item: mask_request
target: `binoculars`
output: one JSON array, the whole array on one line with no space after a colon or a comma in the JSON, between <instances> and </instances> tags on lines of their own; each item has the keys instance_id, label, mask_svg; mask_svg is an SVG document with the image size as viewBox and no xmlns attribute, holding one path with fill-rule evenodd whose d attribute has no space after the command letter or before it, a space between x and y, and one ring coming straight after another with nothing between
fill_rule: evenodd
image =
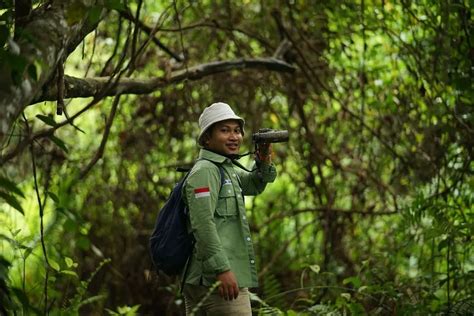
<instances>
[{"instance_id":1,"label":"binoculars","mask_svg":"<svg viewBox=\"0 0 474 316\"><path fill-rule=\"evenodd\" d=\"M252 141L257 144L262 143L273 143L288 142L289 138L289 135L287 130L275 130L267 128L262 128L264 129L259 129L259 131L255 133L252 134Z\"/></svg>"}]
</instances>

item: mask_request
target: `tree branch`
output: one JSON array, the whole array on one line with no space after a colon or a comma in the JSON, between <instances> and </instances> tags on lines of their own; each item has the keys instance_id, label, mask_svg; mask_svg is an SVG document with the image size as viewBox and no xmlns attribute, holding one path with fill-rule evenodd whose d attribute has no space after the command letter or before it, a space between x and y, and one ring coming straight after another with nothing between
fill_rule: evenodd
<instances>
[{"instance_id":1,"label":"tree branch","mask_svg":"<svg viewBox=\"0 0 474 316\"><path fill-rule=\"evenodd\" d=\"M267 226L276 220L284 219L284 218L296 216L300 214L307 213L317 213L326 212L335 213L343 215L354 214L359 214L363 216L371 216L394 215L399 212L393 210L383 211L375 211L373 207L369 207L369 210L355 209L345 209L326 207L322 207L310 208L298 209L287 212L274 213L260 225L252 227L252 231L257 231L262 228Z\"/></svg>"},{"instance_id":2,"label":"tree branch","mask_svg":"<svg viewBox=\"0 0 474 316\"><path fill-rule=\"evenodd\" d=\"M169 78L162 77L145 80L123 78L107 92L106 96L114 96L118 94L144 94L151 93L159 89L184 80L198 80L211 75L238 69L262 69L280 72L295 72L295 67L283 61L272 58L259 58L255 59L240 59L229 61L218 61L200 65L183 70L176 71L172 72ZM94 97L98 91L102 90L109 80L108 77L87 78L83 79L69 76L65 76L65 98ZM57 88L53 83L43 90L45 92L31 103L31 104L44 101L54 101L57 97Z\"/></svg>"},{"instance_id":3,"label":"tree branch","mask_svg":"<svg viewBox=\"0 0 474 316\"><path fill-rule=\"evenodd\" d=\"M272 70L282 72L292 72L296 70L293 66L282 61L271 58L265 59L242 59L231 61L217 62L213 62L189 68L187 72L183 70L173 72L169 79L159 78L147 80L129 79L128 78L120 79L111 83L111 77L83 79L67 76L65 76L65 98L80 97L95 97L93 101L82 110L72 116L70 120L66 120L49 129L44 130L22 140L14 149L0 156L0 166L4 164L20 153L28 144L36 139L48 136L53 134L55 130L67 124L87 110L105 96L114 96L120 94L144 94L153 92L168 85L185 80L197 80L207 76L231 70L252 68ZM34 102L57 100L57 86L52 82L46 90L48 92Z\"/></svg>"},{"instance_id":4,"label":"tree branch","mask_svg":"<svg viewBox=\"0 0 474 316\"><path fill-rule=\"evenodd\" d=\"M114 100L112 106L109 116L106 123L105 129L102 140L98 149L96 153L92 159L87 165L87 166L82 169L79 176L79 179L83 179L90 171L92 168L99 160L103 155L110 131L112 125L114 120L119 102L121 95L117 95Z\"/></svg>"},{"instance_id":5,"label":"tree branch","mask_svg":"<svg viewBox=\"0 0 474 316\"><path fill-rule=\"evenodd\" d=\"M173 52L167 47L158 39L155 37L156 30L144 24L141 20L137 20L130 11L131 10L122 10L124 11L119 11L121 16L126 19L131 21L137 25L142 31L150 37L153 42L154 43L165 52L172 57L177 61L182 61L182 58L175 53Z\"/></svg>"},{"instance_id":6,"label":"tree branch","mask_svg":"<svg viewBox=\"0 0 474 316\"><path fill-rule=\"evenodd\" d=\"M254 39L261 43L265 47L270 49L274 49L274 46L269 43L267 39L259 35L240 28L224 26L219 24L218 21L213 19L214 20L206 20L202 22L196 23L191 25L183 26L180 28L161 28L159 32L178 32L192 30L198 28L206 28L219 29L224 31L237 32L242 34L252 39Z\"/></svg>"},{"instance_id":7,"label":"tree branch","mask_svg":"<svg viewBox=\"0 0 474 316\"><path fill-rule=\"evenodd\" d=\"M16 119L25 108L40 92L43 86L50 80L56 69L58 62L82 40L88 30L95 27L88 24L87 10L83 11L75 21L68 21L67 14L73 11L74 1L59 1L50 5L44 5L34 10L31 14L31 18L22 26L22 30L15 42L10 42L9 52L12 56L22 59L25 63L25 68L18 74L16 82L12 80L13 66L8 62L3 63L0 68L0 116L0 144L2 144ZM37 79L31 75L33 67L37 75Z\"/></svg>"},{"instance_id":8,"label":"tree branch","mask_svg":"<svg viewBox=\"0 0 474 316\"><path fill-rule=\"evenodd\" d=\"M22 25L24 25L29 17L32 9L32 4L31 0L16 0L15 3L15 40L17 36L17 35L22 33Z\"/></svg>"},{"instance_id":9,"label":"tree branch","mask_svg":"<svg viewBox=\"0 0 474 316\"><path fill-rule=\"evenodd\" d=\"M316 220L314 220L305 224L299 228L291 238L287 239L285 243L281 245L279 249L275 252L274 253L272 257L263 268L258 275L259 278L262 278L270 269L275 263L277 259L281 257L286 250L293 241L298 238L299 235L308 227L312 224L314 224Z\"/></svg>"}]
</instances>

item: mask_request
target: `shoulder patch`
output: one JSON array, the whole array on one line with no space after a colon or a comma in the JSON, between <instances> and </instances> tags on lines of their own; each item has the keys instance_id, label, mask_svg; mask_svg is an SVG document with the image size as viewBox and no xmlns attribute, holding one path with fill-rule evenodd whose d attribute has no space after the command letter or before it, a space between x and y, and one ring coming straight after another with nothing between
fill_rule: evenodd
<instances>
[{"instance_id":1,"label":"shoulder patch","mask_svg":"<svg viewBox=\"0 0 474 316\"><path fill-rule=\"evenodd\" d=\"M194 189L194 197L197 198L207 197L210 196L210 191L209 187L200 187L202 188L198 188Z\"/></svg>"}]
</instances>

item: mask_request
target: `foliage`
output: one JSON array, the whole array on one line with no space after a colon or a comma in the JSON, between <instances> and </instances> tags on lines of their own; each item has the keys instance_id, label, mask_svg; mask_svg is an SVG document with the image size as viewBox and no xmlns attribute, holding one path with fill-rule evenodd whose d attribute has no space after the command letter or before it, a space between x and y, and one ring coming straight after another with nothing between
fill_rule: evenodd
<instances>
[{"instance_id":1,"label":"foliage","mask_svg":"<svg viewBox=\"0 0 474 316\"><path fill-rule=\"evenodd\" d=\"M62 101L58 87L59 66L34 98L52 95L61 100L27 105L15 122L2 146L0 166L0 313L36 314L47 313L131 315L142 313L183 314L183 302L175 280L154 274L146 247L157 213L180 175L175 167L190 164L196 157L197 120L203 108L216 100L226 101L246 120L245 137L262 127L290 130L290 143L274 145L274 161L280 175L261 195L246 200L259 266L261 287L251 297L256 314L307 315L424 315L463 313L474 305L474 256L473 103L473 56L472 5L465 1L276 1L272 2L252 1L99 1L67 0L65 22L98 26L64 56L65 95L75 87L100 82L99 77L123 83L121 94L111 93L109 85L97 93ZM36 40L18 32L25 24L15 16L14 2L6 1L0 8L0 65L8 64L13 87L21 86L24 75L39 79L48 65L26 58L18 44ZM295 67L294 73L227 66L196 79L190 69L209 63L270 57ZM50 1L33 1L30 19L35 19ZM137 91L152 84L152 92ZM253 150L249 140L242 151ZM57 115L62 102L65 114ZM182 71L183 79L173 79Z\"/></svg>"},{"instance_id":2,"label":"foliage","mask_svg":"<svg viewBox=\"0 0 474 316\"><path fill-rule=\"evenodd\" d=\"M131 316L136 315L140 305L136 305L131 307L129 306L124 306L118 307L117 312L111 311L113 310L105 309L108 311L109 315L122 315Z\"/></svg>"}]
</instances>

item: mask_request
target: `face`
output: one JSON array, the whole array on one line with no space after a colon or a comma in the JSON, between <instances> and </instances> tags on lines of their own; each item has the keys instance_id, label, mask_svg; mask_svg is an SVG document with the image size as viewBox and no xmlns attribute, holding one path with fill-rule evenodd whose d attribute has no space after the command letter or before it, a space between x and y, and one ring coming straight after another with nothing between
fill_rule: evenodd
<instances>
[{"instance_id":1,"label":"face","mask_svg":"<svg viewBox=\"0 0 474 316\"><path fill-rule=\"evenodd\" d=\"M225 121L218 122L212 127L211 137L205 142L207 148L218 153L226 155L231 155L238 154L243 137L241 128L237 120L227 120Z\"/></svg>"}]
</instances>

